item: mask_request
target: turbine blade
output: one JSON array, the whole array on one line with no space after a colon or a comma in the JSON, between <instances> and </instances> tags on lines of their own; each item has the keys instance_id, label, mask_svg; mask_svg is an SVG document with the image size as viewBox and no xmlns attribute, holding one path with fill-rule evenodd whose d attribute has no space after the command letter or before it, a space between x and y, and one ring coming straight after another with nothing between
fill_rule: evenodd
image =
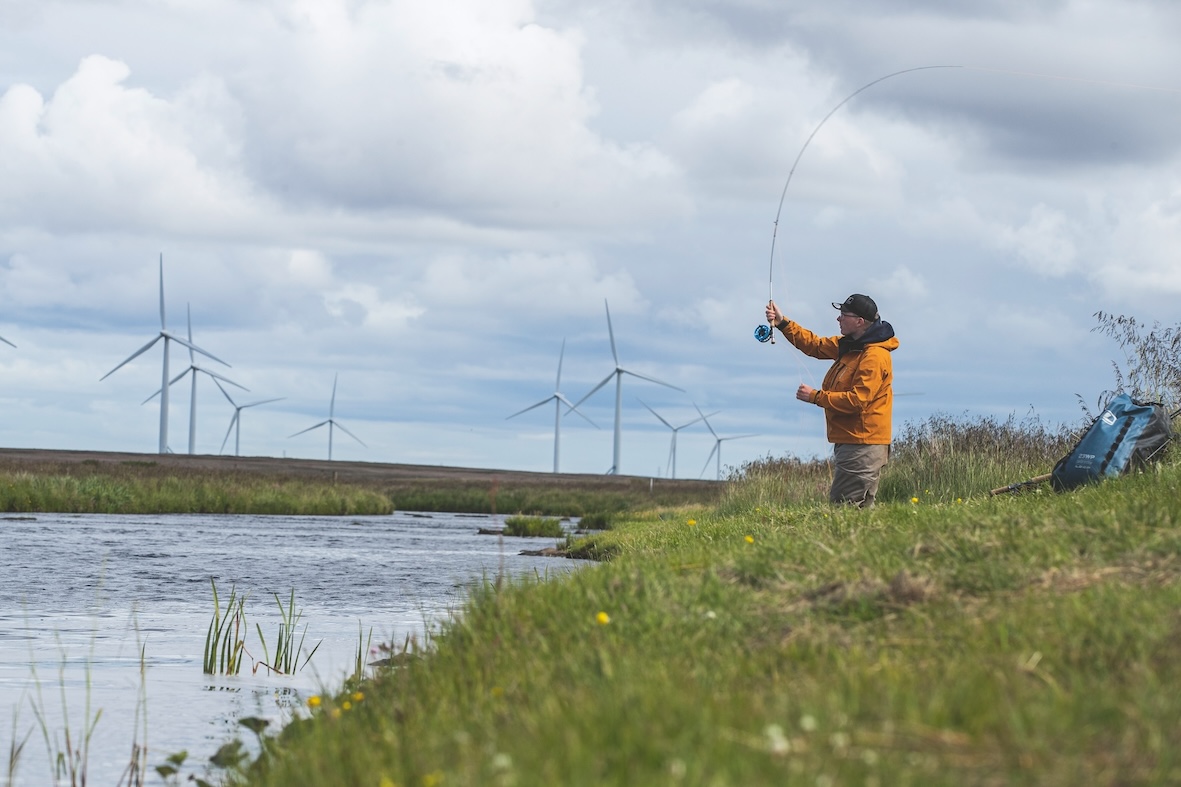
<instances>
[{"instance_id":1,"label":"turbine blade","mask_svg":"<svg viewBox=\"0 0 1181 787\"><path fill-rule=\"evenodd\" d=\"M14 348L16 348L16 345L7 339L1 336L0 337L0 342L2 342L9 345Z\"/></svg>"},{"instance_id":2,"label":"turbine blade","mask_svg":"<svg viewBox=\"0 0 1181 787\"><path fill-rule=\"evenodd\" d=\"M305 433L329 424L329 420L326 420L308 428L295 433L289 436L289 438Z\"/></svg>"},{"instance_id":3,"label":"turbine blade","mask_svg":"<svg viewBox=\"0 0 1181 787\"><path fill-rule=\"evenodd\" d=\"M194 365L192 368L209 376L217 382L219 380L239 388L245 391L249 391L249 389L244 386L233 381L217 373L199 366Z\"/></svg>"},{"instance_id":4,"label":"turbine blade","mask_svg":"<svg viewBox=\"0 0 1181 787\"><path fill-rule=\"evenodd\" d=\"M367 445L340 423L336 421L332 421L333 425L343 431L363 446L367 448Z\"/></svg>"},{"instance_id":5,"label":"turbine blade","mask_svg":"<svg viewBox=\"0 0 1181 787\"><path fill-rule=\"evenodd\" d=\"M164 286L163 263L162 251L159 256L159 301L160 307L161 329L162 333L166 331L166 318L165 309Z\"/></svg>"},{"instance_id":6,"label":"turbine blade","mask_svg":"<svg viewBox=\"0 0 1181 787\"><path fill-rule=\"evenodd\" d=\"M234 414L231 419L221 446L219 449L219 454L223 452L226 444L235 424L238 420L240 411L236 409Z\"/></svg>"},{"instance_id":7,"label":"turbine blade","mask_svg":"<svg viewBox=\"0 0 1181 787\"><path fill-rule=\"evenodd\" d=\"M225 389L221 384L215 376L214 382L221 391L230 404L237 408L237 405Z\"/></svg>"},{"instance_id":8,"label":"turbine blade","mask_svg":"<svg viewBox=\"0 0 1181 787\"><path fill-rule=\"evenodd\" d=\"M561 386L560 383L563 359L564 357L564 349L566 340L564 337L562 342L557 370L557 375L555 387L555 391L559 391Z\"/></svg>"},{"instance_id":9,"label":"turbine blade","mask_svg":"<svg viewBox=\"0 0 1181 787\"><path fill-rule=\"evenodd\" d=\"M161 335L186 347L199 353L228 367L232 366L218 357L188 341L166 331L162 331Z\"/></svg>"},{"instance_id":10,"label":"turbine blade","mask_svg":"<svg viewBox=\"0 0 1181 787\"><path fill-rule=\"evenodd\" d=\"M190 343L189 350L191 365L195 363L195 359L192 344L193 339L192 335L191 312L191 305L186 302L187 326L187 338Z\"/></svg>"},{"instance_id":11,"label":"turbine blade","mask_svg":"<svg viewBox=\"0 0 1181 787\"><path fill-rule=\"evenodd\" d=\"M644 402L637 397L637 401L638 401L665 425L670 429L674 429L674 427L654 410Z\"/></svg>"},{"instance_id":12,"label":"turbine blade","mask_svg":"<svg viewBox=\"0 0 1181 787\"><path fill-rule=\"evenodd\" d=\"M714 457L716 452L719 450L720 440L715 442L715 445L707 457L706 461L699 475L699 479L703 477L706 470L709 466L710 462Z\"/></svg>"},{"instance_id":13,"label":"turbine blade","mask_svg":"<svg viewBox=\"0 0 1181 787\"><path fill-rule=\"evenodd\" d=\"M338 373L334 375L334 381L330 403L330 420L334 417L334 413L335 397L337 389Z\"/></svg>"},{"instance_id":14,"label":"turbine blade","mask_svg":"<svg viewBox=\"0 0 1181 787\"><path fill-rule=\"evenodd\" d=\"M511 415L506 417L506 420L510 419L536 408L546 404L556 398L556 394L551 396L525 408L516 412Z\"/></svg>"},{"instance_id":15,"label":"turbine blade","mask_svg":"<svg viewBox=\"0 0 1181 787\"><path fill-rule=\"evenodd\" d=\"M610 343L614 361L617 368L619 367L619 361L613 334L613 329L610 316L609 306L605 298L605 304Z\"/></svg>"},{"instance_id":16,"label":"turbine blade","mask_svg":"<svg viewBox=\"0 0 1181 787\"><path fill-rule=\"evenodd\" d=\"M685 392L684 389L678 387L660 380L625 369L620 369L620 373L625 373L644 380L655 383L683 392Z\"/></svg>"},{"instance_id":17,"label":"turbine blade","mask_svg":"<svg viewBox=\"0 0 1181 787\"><path fill-rule=\"evenodd\" d=\"M575 403L572 407L576 407L581 404L614 378L617 372L613 372L606 377L588 393Z\"/></svg>"},{"instance_id":18,"label":"turbine blade","mask_svg":"<svg viewBox=\"0 0 1181 787\"><path fill-rule=\"evenodd\" d=\"M166 334L161 333L154 338L102 377L101 376L100 381L104 380L120 368L148 350Z\"/></svg>"},{"instance_id":19,"label":"turbine blade","mask_svg":"<svg viewBox=\"0 0 1181 787\"><path fill-rule=\"evenodd\" d=\"M702 412L698 406L694 403L695 410L696 409L712 435L717 439L717 433L713 430L712 426L709 421L707 416ZM716 411L713 415L717 415Z\"/></svg>"},{"instance_id":20,"label":"turbine blade","mask_svg":"<svg viewBox=\"0 0 1181 787\"><path fill-rule=\"evenodd\" d=\"M286 397L279 397L258 401L252 402L241 406L239 409L244 409L250 407L257 406L265 404L279 401L284 399Z\"/></svg>"},{"instance_id":21,"label":"turbine blade","mask_svg":"<svg viewBox=\"0 0 1181 787\"><path fill-rule=\"evenodd\" d=\"M570 403L566 397L560 394L556 394L554 398L557 398L561 403L565 404L568 408L567 412L563 414L563 417L573 412L575 413L585 420L597 429L601 428L595 422L580 411L577 407Z\"/></svg>"}]
</instances>

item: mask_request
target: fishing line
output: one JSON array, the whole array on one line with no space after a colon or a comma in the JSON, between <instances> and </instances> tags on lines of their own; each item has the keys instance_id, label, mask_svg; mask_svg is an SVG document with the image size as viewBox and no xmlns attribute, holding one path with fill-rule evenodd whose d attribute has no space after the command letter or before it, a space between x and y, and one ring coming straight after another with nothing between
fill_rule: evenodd
<instances>
[{"instance_id":1,"label":"fishing line","mask_svg":"<svg viewBox=\"0 0 1181 787\"><path fill-rule=\"evenodd\" d=\"M1019 70L954 64L942 64L907 68L881 76L863 85L840 101L825 115L808 136L792 164L782 191L773 223L768 275L769 301L773 301L773 285L775 250L779 223L787 192L795 172L804 153L816 135L830 118L846 104L858 95L879 83L901 75L922 71L946 69L960 69L1025 77L1065 81L1096 85L1181 94L1181 89L1109 80L1104 80ZM755 338L761 342L775 343L772 325L760 324L754 331Z\"/></svg>"}]
</instances>

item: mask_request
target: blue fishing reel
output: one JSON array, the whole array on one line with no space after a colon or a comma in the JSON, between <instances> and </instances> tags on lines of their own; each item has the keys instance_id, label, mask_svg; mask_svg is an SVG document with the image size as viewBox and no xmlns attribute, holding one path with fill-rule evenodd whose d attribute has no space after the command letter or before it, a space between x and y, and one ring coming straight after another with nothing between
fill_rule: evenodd
<instances>
[{"instance_id":1,"label":"blue fishing reel","mask_svg":"<svg viewBox=\"0 0 1181 787\"><path fill-rule=\"evenodd\" d=\"M766 343L773 338L773 332L771 326L767 324L759 324L754 331L754 335L757 340L762 343Z\"/></svg>"}]
</instances>

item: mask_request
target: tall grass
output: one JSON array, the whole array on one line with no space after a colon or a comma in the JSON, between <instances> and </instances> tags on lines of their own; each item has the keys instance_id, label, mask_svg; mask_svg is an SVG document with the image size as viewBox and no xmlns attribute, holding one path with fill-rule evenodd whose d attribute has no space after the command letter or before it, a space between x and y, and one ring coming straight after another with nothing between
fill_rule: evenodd
<instances>
[{"instance_id":1,"label":"tall grass","mask_svg":"<svg viewBox=\"0 0 1181 787\"><path fill-rule=\"evenodd\" d=\"M44 475L33 471L0 471L0 512L110 513L183 513L345 515L388 514L394 509L390 500L379 492L355 486L308 483L294 480L282 481L225 475L162 476L127 473L116 475Z\"/></svg>"},{"instance_id":2,"label":"tall grass","mask_svg":"<svg viewBox=\"0 0 1181 787\"><path fill-rule=\"evenodd\" d=\"M1081 426L1048 425L1032 415L1021 420L1011 415L1003 420L988 416L952 416L938 413L923 422L906 422L897 434L891 450L890 460L883 472L877 499L881 502L905 502L917 497L925 502L955 502L986 495L993 488L1048 472L1059 458L1068 453L1081 433ZM744 464L733 473L722 502L722 511L736 511L751 508L773 508L791 504L826 504L832 472L829 460L806 461L791 457L768 457Z\"/></svg>"}]
</instances>

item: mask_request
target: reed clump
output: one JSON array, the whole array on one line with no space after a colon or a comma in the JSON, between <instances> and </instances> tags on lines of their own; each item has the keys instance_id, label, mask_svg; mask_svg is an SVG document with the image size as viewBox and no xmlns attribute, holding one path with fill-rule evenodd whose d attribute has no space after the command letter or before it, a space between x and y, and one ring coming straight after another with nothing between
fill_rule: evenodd
<instances>
[{"instance_id":1,"label":"reed clump","mask_svg":"<svg viewBox=\"0 0 1181 787\"><path fill-rule=\"evenodd\" d=\"M505 518L504 535L516 537L550 537L559 538L565 535L560 519L550 517L530 516L518 515Z\"/></svg>"}]
</instances>

